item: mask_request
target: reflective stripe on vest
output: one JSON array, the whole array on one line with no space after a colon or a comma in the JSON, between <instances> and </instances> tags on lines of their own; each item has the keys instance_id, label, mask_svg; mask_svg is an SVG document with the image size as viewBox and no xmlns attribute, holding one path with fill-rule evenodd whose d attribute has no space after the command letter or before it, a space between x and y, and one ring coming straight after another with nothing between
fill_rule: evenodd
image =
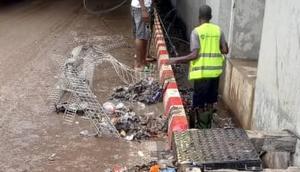
<instances>
[{"instance_id":1,"label":"reflective stripe on vest","mask_svg":"<svg viewBox=\"0 0 300 172\"><path fill-rule=\"evenodd\" d=\"M224 58L220 51L220 47L221 31L219 27L219 26L209 23L205 23L196 28L199 37L201 48L199 51L198 58L190 62L190 66L189 79L192 80L206 78L213 78L218 77L222 74L223 68Z\"/></svg>"}]
</instances>

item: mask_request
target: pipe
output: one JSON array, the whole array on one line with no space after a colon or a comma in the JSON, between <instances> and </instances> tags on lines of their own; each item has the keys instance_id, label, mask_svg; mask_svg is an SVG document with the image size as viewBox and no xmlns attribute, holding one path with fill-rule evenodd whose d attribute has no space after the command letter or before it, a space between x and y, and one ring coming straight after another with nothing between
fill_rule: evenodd
<instances>
[{"instance_id":1,"label":"pipe","mask_svg":"<svg viewBox=\"0 0 300 172\"><path fill-rule=\"evenodd\" d=\"M187 45L189 45L191 44L187 41L183 39L176 37L172 36L171 39L179 41Z\"/></svg>"}]
</instances>

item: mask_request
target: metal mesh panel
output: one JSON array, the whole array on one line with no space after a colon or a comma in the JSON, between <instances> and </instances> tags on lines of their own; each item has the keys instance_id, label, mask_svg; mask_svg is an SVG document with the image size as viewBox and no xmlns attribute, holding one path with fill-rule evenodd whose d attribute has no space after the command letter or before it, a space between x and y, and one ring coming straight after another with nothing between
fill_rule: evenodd
<instances>
[{"instance_id":1,"label":"metal mesh panel","mask_svg":"<svg viewBox=\"0 0 300 172\"><path fill-rule=\"evenodd\" d=\"M174 146L176 151L177 159L180 164L193 164L200 167L204 169L217 169L224 168L248 170L249 169L260 169L261 165L261 162L257 153L254 147L248 138L244 130L231 128L232 129L209 129L199 130L195 129L180 133L174 133Z\"/></svg>"}]
</instances>

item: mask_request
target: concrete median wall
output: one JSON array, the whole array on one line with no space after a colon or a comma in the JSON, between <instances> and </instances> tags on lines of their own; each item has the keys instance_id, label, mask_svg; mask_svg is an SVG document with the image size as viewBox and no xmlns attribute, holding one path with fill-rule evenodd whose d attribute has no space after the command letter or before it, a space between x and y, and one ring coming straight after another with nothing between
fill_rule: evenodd
<instances>
[{"instance_id":1,"label":"concrete median wall","mask_svg":"<svg viewBox=\"0 0 300 172\"><path fill-rule=\"evenodd\" d=\"M274 130L289 129L298 134L300 134L300 81L299 77L300 67L300 0L289 0L285 1L279 0L267 0L266 4L264 25L263 29L258 68L258 74L256 84L256 90L254 108L254 122L253 127L265 130ZM295 161L297 165L300 165L300 144L298 144L295 156Z\"/></svg>"},{"instance_id":2,"label":"concrete median wall","mask_svg":"<svg viewBox=\"0 0 300 172\"><path fill-rule=\"evenodd\" d=\"M188 129L188 122L186 114L184 108L183 104L174 75L171 65L168 65L167 63L169 59L169 54L167 50L166 44L161 25L156 12L155 12L154 35L155 48L158 61L159 77L160 81L163 85L163 96L164 114L168 119L168 141L170 148L172 144L172 136L174 132L182 132Z\"/></svg>"}]
</instances>

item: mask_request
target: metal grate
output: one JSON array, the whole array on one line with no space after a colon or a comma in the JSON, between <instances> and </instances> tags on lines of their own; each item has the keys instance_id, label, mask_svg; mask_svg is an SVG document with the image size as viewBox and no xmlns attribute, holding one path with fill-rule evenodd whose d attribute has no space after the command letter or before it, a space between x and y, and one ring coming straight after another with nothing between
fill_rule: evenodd
<instances>
[{"instance_id":1,"label":"metal grate","mask_svg":"<svg viewBox=\"0 0 300 172\"><path fill-rule=\"evenodd\" d=\"M202 130L192 129L185 132L179 133L174 133L174 146L176 153L177 159L179 164L184 165L191 164L189 165L194 165L203 169L227 169L250 170L256 170L261 169L261 161L254 147L248 138L244 130L240 129L231 128L229 129L206 129Z\"/></svg>"}]
</instances>

